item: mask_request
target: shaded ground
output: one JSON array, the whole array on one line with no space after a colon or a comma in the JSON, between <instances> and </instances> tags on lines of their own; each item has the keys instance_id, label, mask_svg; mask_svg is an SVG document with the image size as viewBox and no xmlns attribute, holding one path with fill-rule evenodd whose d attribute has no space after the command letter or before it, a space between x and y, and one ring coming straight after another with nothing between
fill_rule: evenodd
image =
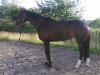
<instances>
[{"instance_id":1,"label":"shaded ground","mask_svg":"<svg viewBox=\"0 0 100 75\"><path fill-rule=\"evenodd\" d=\"M51 57L53 61L52 65L54 66L50 69L51 68L46 68L43 64L45 60L44 48L43 46L39 46L32 44L25 44L21 43L19 47L20 47L20 50L18 52L15 67L12 71L13 75L100 75L100 55L95 55L91 54L90 56L91 58L91 62L90 67L85 66L84 62L82 65L81 65L79 69L74 69L74 67L73 67L76 63L78 59L79 53L76 51L74 51L70 49L64 49L63 47L61 48L55 48L51 47ZM0 75L9 75L9 74L11 71L11 63L14 56L15 52L18 48L17 47L17 43L15 42L9 42L4 41L0 42Z\"/></svg>"}]
</instances>

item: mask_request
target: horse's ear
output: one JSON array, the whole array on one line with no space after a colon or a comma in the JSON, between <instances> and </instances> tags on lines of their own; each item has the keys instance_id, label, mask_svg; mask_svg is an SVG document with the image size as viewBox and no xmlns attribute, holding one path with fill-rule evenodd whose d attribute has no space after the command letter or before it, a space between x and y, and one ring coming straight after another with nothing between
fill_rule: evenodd
<instances>
[{"instance_id":1,"label":"horse's ear","mask_svg":"<svg viewBox=\"0 0 100 75\"><path fill-rule=\"evenodd\" d=\"M20 7L21 11L25 11L25 8Z\"/></svg>"}]
</instances>

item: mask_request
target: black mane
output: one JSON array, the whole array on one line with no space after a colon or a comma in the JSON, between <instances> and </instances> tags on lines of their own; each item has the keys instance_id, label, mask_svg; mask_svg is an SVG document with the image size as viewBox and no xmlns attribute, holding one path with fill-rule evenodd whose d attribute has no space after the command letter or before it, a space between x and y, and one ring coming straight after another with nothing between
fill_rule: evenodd
<instances>
[{"instance_id":1,"label":"black mane","mask_svg":"<svg viewBox=\"0 0 100 75\"><path fill-rule=\"evenodd\" d=\"M43 16L38 13L27 10L24 11L27 13L32 17L38 17L48 20L46 19L51 20L55 20L48 17Z\"/></svg>"}]
</instances>

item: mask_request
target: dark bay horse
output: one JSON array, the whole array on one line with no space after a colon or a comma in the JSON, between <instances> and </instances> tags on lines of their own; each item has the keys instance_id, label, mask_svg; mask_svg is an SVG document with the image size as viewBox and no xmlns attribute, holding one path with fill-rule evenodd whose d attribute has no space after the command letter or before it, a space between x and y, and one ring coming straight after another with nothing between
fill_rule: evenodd
<instances>
[{"instance_id":1,"label":"dark bay horse","mask_svg":"<svg viewBox=\"0 0 100 75\"><path fill-rule=\"evenodd\" d=\"M85 62L86 60L86 65L89 66L90 61L89 54L90 38L90 30L88 26L82 21L78 20L74 20L66 21L62 20L58 21L51 19L47 17L44 17L36 13L23 9L21 9L21 12L20 12L16 21L16 25L21 27L22 25L23 27L23 23L27 21L29 21L36 29L40 40L42 40L44 44L45 49L46 59L45 65L50 66L51 66L51 64L52 60L51 62L50 52L49 43L52 41L63 41L73 38L75 38L78 44L79 49L80 53L79 59L75 67L78 68L78 67L81 63L82 58L84 57Z\"/></svg>"}]
</instances>

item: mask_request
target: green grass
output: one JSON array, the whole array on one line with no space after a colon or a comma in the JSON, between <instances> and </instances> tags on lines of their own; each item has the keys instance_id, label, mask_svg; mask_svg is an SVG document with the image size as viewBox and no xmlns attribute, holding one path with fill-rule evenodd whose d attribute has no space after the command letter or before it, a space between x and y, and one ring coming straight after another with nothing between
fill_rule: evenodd
<instances>
[{"instance_id":1,"label":"green grass","mask_svg":"<svg viewBox=\"0 0 100 75\"><path fill-rule=\"evenodd\" d=\"M32 32L31 34L27 33L22 33L21 36L20 35L18 32L6 32L2 31L1 33L0 31L0 40L2 40L6 41L4 40L9 41L18 41L19 40L19 36L21 38L21 42L31 44L41 45L44 43L40 40L39 39L37 34L34 35ZM49 44L53 47L59 47L70 48L74 50L78 50L78 47L76 42L75 39L71 39L73 40L63 41L56 42L52 42ZM100 48L98 45L98 48L94 46L96 45L91 42L90 49L91 53L100 54Z\"/></svg>"}]
</instances>

